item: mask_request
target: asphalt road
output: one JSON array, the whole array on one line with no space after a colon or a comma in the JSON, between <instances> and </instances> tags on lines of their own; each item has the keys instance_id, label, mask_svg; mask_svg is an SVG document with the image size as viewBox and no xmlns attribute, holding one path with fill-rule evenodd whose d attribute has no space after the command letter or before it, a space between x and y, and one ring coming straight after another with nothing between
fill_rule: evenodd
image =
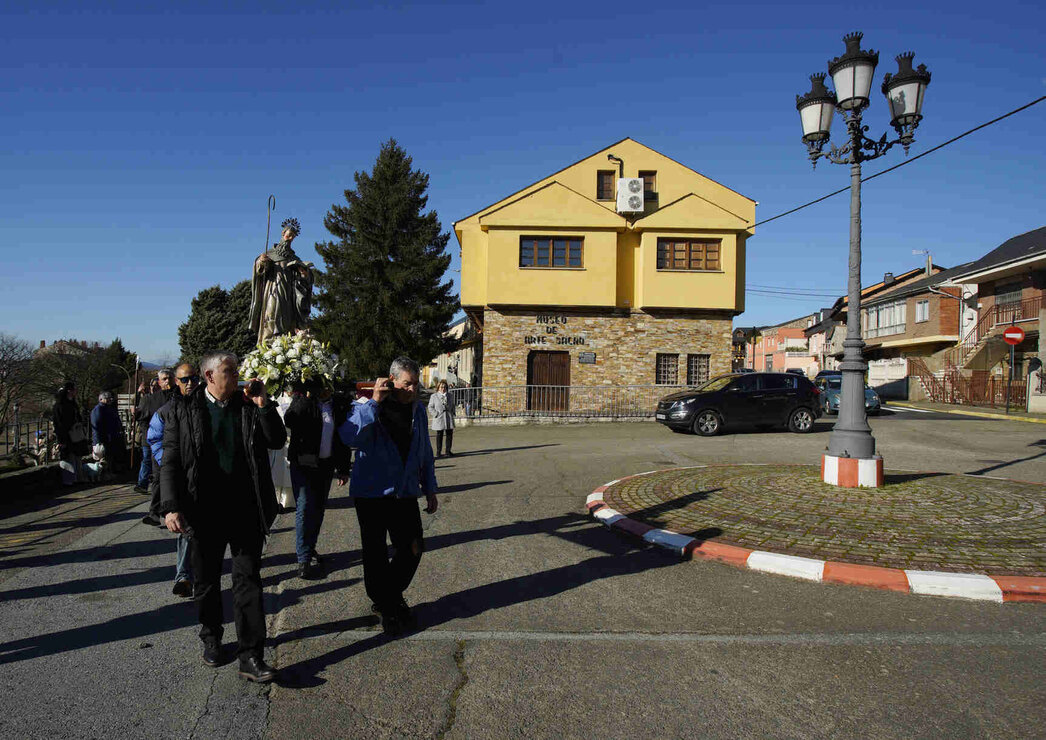
<instances>
[{"instance_id":1,"label":"asphalt road","mask_svg":"<svg viewBox=\"0 0 1046 740\"><path fill-rule=\"evenodd\" d=\"M264 570L270 618L270 659L283 671L279 684L267 690L240 682L232 665L214 671L201 663L193 610L170 595L174 539L137 522L138 511L114 513L71 543L2 563L13 571L0 585L0 737L486 738L491 737L1041 737L1046 714L1040 695L1046 672L1046 605L970 602L805 582L704 561L682 562L622 539L581 515L585 495L597 485L624 475L660 467L735 461L818 463L831 423L819 423L816 433L751 432L708 439L674 434L652 423L458 429L454 458L438 461L441 510L425 516L427 551L408 596L424 629L392 643L379 635L362 588L357 521L344 490L335 489L319 547L331 557L328 578L307 583L294 577L293 516L283 515L268 545ZM1046 483L1045 430L1038 425L964 417L899 413L870 420L888 469L974 471Z\"/></svg>"}]
</instances>

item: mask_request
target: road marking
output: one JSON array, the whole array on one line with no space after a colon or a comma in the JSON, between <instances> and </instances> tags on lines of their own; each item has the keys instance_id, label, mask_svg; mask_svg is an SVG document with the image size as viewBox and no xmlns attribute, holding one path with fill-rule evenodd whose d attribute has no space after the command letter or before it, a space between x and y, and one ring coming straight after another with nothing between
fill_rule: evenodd
<instances>
[{"instance_id":1,"label":"road marking","mask_svg":"<svg viewBox=\"0 0 1046 740\"><path fill-rule=\"evenodd\" d=\"M910 408L889 406L883 407L898 413L905 413L909 412L920 413L934 413L934 411L930 410Z\"/></svg>"}]
</instances>

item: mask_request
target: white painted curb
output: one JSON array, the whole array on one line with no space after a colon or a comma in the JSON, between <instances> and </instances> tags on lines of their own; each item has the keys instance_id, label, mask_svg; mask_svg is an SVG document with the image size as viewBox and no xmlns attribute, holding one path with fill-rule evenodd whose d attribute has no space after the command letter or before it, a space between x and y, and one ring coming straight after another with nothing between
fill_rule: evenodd
<instances>
[{"instance_id":1,"label":"white painted curb","mask_svg":"<svg viewBox=\"0 0 1046 740\"><path fill-rule=\"evenodd\" d=\"M814 581L822 581L825 561L801 557L761 551L755 551L747 558L747 566L752 569L777 574L791 576Z\"/></svg>"},{"instance_id":2,"label":"white painted curb","mask_svg":"<svg viewBox=\"0 0 1046 740\"><path fill-rule=\"evenodd\" d=\"M986 575L909 570L905 570L911 592L919 594L945 596L991 601L1003 603L1002 591L997 582Z\"/></svg>"},{"instance_id":3,"label":"white painted curb","mask_svg":"<svg viewBox=\"0 0 1046 740\"><path fill-rule=\"evenodd\" d=\"M614 510L608 507L604 507L597 510L592 514L606 526L610 526L616 522L626 518L625 516Z\"/></svg>"}]
</instances>

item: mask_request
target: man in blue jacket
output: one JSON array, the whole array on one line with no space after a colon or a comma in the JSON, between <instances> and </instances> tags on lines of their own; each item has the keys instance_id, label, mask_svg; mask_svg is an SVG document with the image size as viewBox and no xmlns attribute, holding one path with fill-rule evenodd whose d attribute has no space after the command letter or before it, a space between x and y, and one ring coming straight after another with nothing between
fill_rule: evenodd
<instances>
[{"instance_id":1,"label":"man in blue jacket","mask_svg":"<svg viewBox=\"0 0 1046 740\"><path fill-rule=\"evenodd\" d=\"M400 356L391 365L389 377L376 379L372 399L353 404L352 412L338 431L345 446L358 449L351 475L350 493L354 500L361 533L365 588L382 620L383 630L390 635L397 635L414 624L413 616L403 596L417 569L424 547L418 497L426 496L426 513L434 513L438 506L433 452L429 438L427 412L417 400L420 370L416 362ZM395 550L391 562L388 557L386 536Z\"/></svg>"}]
</instances>

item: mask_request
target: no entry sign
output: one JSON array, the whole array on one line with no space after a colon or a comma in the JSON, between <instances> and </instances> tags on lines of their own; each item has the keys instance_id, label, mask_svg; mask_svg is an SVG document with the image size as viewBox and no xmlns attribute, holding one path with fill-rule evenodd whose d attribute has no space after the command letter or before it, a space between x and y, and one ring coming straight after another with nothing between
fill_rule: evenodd
<instances>
[{"instance_id":1,"label":"no entry sign","mask_svg":"<svg viewBox=\"0 0 1046 740\"><path fill-rule=\"evenodd\" d=\"M1018 345L1025 339L1025 331L1019 327L1012 326L1003 331L1003 339L1009 344L1014 345Z\"/></svg>"}]
</instances>

